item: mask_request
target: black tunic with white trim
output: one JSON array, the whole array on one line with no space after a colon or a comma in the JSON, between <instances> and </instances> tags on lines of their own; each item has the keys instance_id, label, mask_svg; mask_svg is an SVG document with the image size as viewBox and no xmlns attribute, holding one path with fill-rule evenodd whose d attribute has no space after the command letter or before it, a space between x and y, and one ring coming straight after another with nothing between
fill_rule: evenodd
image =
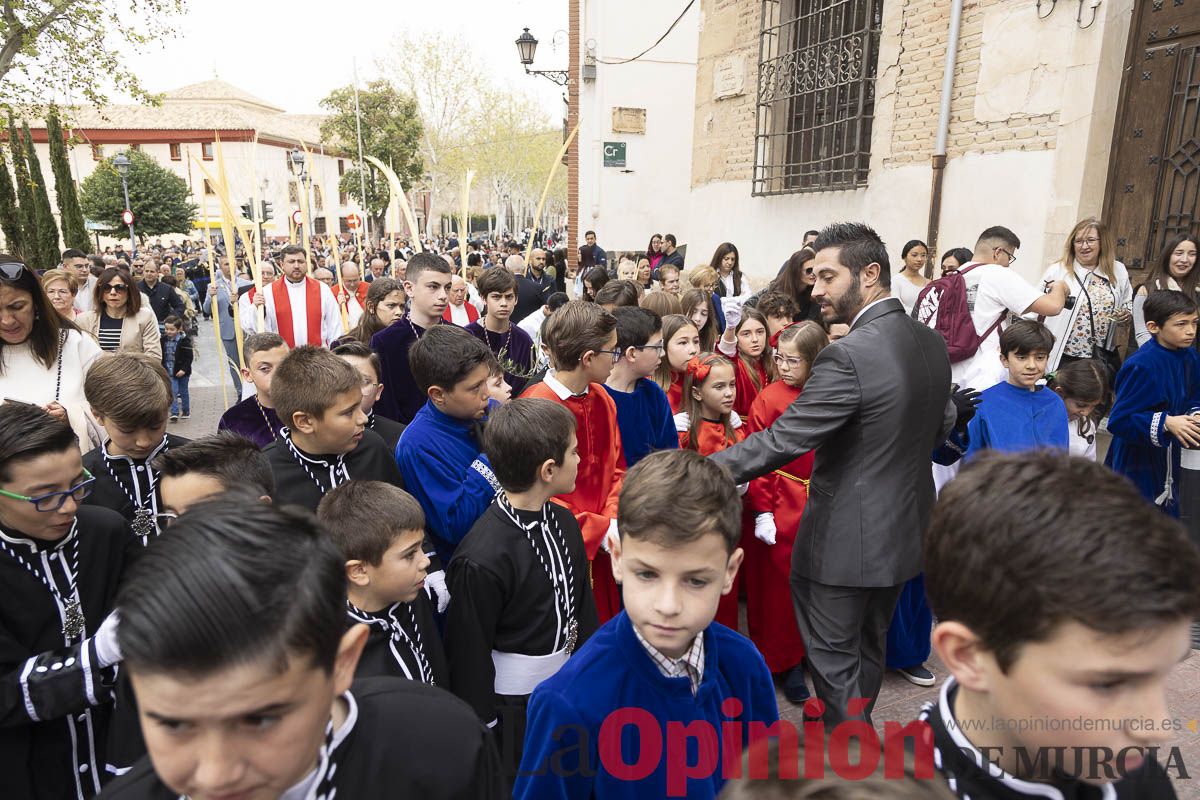
<instances>
[{"instance_id":1,"label":"black tunic with white trim","mask_svg":"<svg viewBox=\"0 0 1200 800\"><path fill-rule=\"evenodd\" d=\"M74 531L57 542L38 541L11 530L0 531L6 546L22 557L38 576L5 552L0 552L0 733L0 795L7 798L88 798L97 795L105 778L104 758L115 668L98 669L96 649L91 639L114 607L117 585L126 564L140 546L130 537L128 525L114 510L83 505L78 511ZM75 538L79 541L75 581L85 622L82 637L68 641L64 635L64 611L43 580L51 580L62 598L70 597L72 550Z\"/></svg>"},{"instance_id":2,"label":"black tunic with white trim","mask_svg":"<svg viewBox=\"0 0 1200 800\"><path fill-rule=\"evenodd\" d=\"M497 755L489 736L468 706L443 690L416 682L385 677L356 681L346 696L351 710L343 725L331 735L331 750L323 750L317 768L296 787L302 795L324 799L367 800L416 797L422 800L501 800L506 791ZM126 775L114 781L105 791L104 800L177 800L179 796L160 782L149 759L144 759Z\"/></svg>"},{"instance_id":3,"label":"black tunic with white trim","mask_svg":"<svg viewBox=\"0 0 1200 800\"><path fill-rule=\"evenodd\" d=\"M928 722L933 733L934 765L952 791L962 800L1174 800L1176 793L1168 775L1154 758L1147 757L1145 764L1118 781L1098 784L1086 782L1063 774L1051 781L1035 781L1019 779L984 759L983 753L972 744L961 731L953 715L953 700L958 688L955 679L951 678L943 685L937 703L926 703L917 719ZM1030 753L1029 758L1033 762L1040 754ZM1065 758L1074 760L1067 747Z\"/></svg>"},{"instance_id":4,"label":"black tunic with white trim","mask_svg":"<svg viewBox=\"0 0 1200 800\"><path fill-rule=\"evenodd\" d=\"M372 430L364 430L362 438L353 450L341 457L305 453L297 448L298 455L292 452L282 435L264 449L274 475L276 486L274 500L277 505L297 505L315 513L324 494L349 480L368 480L381 481L403 488L403 480L392 453L379 435Z\"/></svg>"},{"instance_id":5,"label":"black tunic with white trim","mask_svg":"<svg viewBox=\"0 0 1200 800\"><path fill-rule=\"evenodd\" d=\"M385 676L431 683L444 689L449 689L449 675L441 640L433 618L432 604L423 589L412 603L397 603L382 611L369 613L356 609L348 609L349 624L367 624L370 633L355 673L356 679Z\"/></svg>"},{"instance_id":6,"label":"black tunic with white trim","mask_svg":"<svg viewBox=\"0 0 1200 800\"><path fill-rule=\"evenodd\" d=\"M83 465L95 478L94 488L83 504L111 508L132 523L138 507L149 510L151 514L157 514L161 506L161 496L158 478L152 467L153 460L161 453L188 443L189 439L168 433L146 459L137 460L124 456L108 455L106 445L95 448L83 457ZM139 543L144 546L149 543L139 538Z\"/></svg>"}]
</instances>

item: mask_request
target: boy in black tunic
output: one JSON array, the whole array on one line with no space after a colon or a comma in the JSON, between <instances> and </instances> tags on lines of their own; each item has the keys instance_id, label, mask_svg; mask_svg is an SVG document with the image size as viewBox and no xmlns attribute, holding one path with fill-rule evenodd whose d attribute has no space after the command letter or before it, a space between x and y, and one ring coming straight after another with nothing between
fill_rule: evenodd
<instances>
[{"instance_id":1,"label":"boy in black tunic","mask_svg":"<svg viewBox=\"0 0 1200 800\"><path fill-rule=\"evenodd\" d=\"M926 589L937 623L932 635L933 646L951 674L936 702L927 704L919 717L931 726L934 753L926 752L958 797L982 800L1173 798L1176 794L1158 758L1182 773L1182 757L1167 742L1181 732L1171 729L1165 684L1174 667L1190 654L1190 625L1200 612L1200 556L1179 523L1145 502L1131 484L1093 461L1042 452L1013 455L985 454L966 468L940 495L925 542Z\"/></svg>"},{"instance_id":2,"label":"boy in black tunic","mask_svg":"<svg viewBox=\"0 0 1200 800\"><path fill-rule=\"evenodd\" d=\"M371 630L356 672L356 678L383 676L399 677L448 688L449 683L445 657L429 599L422 590L430 560L423 551L424 515L418 502L405 491L383 482L354 480L335 489L322 498L317 517L344 558L348 587L347 612L349 624L364 624Z\"/></svg>"},{"instance_id":3,"label":"boy in black tunic","mask_svg":"<svg viewBox=\"0 0 1200 800\"><path fill-rule=\"evenodd\" d=\"M413 681L377 678L354 682L354 671L368 634L365 626L345 627L345 564L309 514L246 500L222 498L192 506L133 566L117 600L121 621L118 637L137 697L149 756L108 787L105 797L120 800L239 797L248 800L276 800L281 797L372 798L498 798L502 791L497 757L484 728L465 705L442 690Z\"/></svg>"},{"instance_id":4,"label":"boy in black tunic","mask_svg":"<svg viewBox=\"0 0 1200 800\"><path fill-rule=\"evenodd\" d=\"M334 347L331 352L345 360L359 372L362 383L362 410L367 416L366 428L379 434L394 455L398 441L406 426L401 423L374 413L374 407L384 393L384 387L381 381L381 364L379 356L366 345L360 342L352 340Z\"/></svg>"},{"instance_id":5,"label":"boy in black tunic","mask_svg":"<svg viewBox=\"0 0 1200 800\"><path fill-rule=\"evenodd\" d=\"M129 536L127 523L114 511L98 506L79 506L95 482L82 465L76 437L70 426L35 406L10 402L0 406L0 593L0 792L5 798L89 798L98 794L107 776L104 758L116 663L120 660L112 612L118 581L132 552L142 549Z\"/></svg>"},{"instance_id":6,"label":"boy in black tunic","mask_svg":"<svg viewBox=\"0 0 1200 800\"><path fill-rule=\"evenodd\" d=\"M276 408L285 427L265 450L275 478L277 505L295 504L315 512L325 493L350 480L376 480L402 487L403 482L393 455L379 435L364 428L368 417L361 409L362 387L360 375L351 365L328 350L312 346L302 346L293 350L278 366L272 379L272 393Z\"/></svg>"},{"instance_id":7,"label":"boy in black tunic","mask_svg":"<svg viewBox=\"0 0 1200 800\"><path fill-rule=\"evenodd\" d=\"M161 363L143 354L116 353L100 357L88 372L84 384L85 396L97 420L106 430L109 439L83 457L83 464L96 479L93 492L84 502L116 510L130 522L133 535L144 546L159 533L157 518L161 505L158 476L152 462L158 455L189 440L166 432L172 394L170 379Z\"/></svg>"},{"instance_id":8,"label":"boy in black tunic","mask_svg":"<svg viewBox=\"0 0 1200 800\"><path fill-rule=\"evenodd\" d=\"M534 686L555 672L598 628L598 616L588 580L588 563L579 526L571 512L549 498L573 491L579 464L574 416L564 407L547 399L516 399L494 410L484 434L484 449L503 489L456 549L447 571L452 600L448 614L446 642L453 691L469 703L498 737L502 757L512 777L521 759L527 703Z\"/></svg>"}]
</instances>

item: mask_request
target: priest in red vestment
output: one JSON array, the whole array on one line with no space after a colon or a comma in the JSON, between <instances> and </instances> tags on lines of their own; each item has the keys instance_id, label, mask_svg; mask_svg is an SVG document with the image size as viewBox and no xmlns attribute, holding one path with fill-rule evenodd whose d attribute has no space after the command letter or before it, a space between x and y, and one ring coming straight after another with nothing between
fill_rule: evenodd
<instances>
[{"instance_id":1,"label":"priest in red vestment","mask_svg":"<svg viewBox=\"0 0 1200 800\"><path fill-rule=\"evenodd\" d=\"M365 303L370 283L361 280L361 272L357 264L351 261L347 261L341 265L341 284L334 283L332 290L335 299L340 305L345 303L349 324L351 328L357 325L365 309Z\"/></svg>"},{"instance_id":2,"label":"priest in red vestment","mask_svg":"<svg viewBox=\"0 0 1200 800\"><path fill-rule=\"evenodd\" d=\"M255 291L251 297L252 313L249 319L241 318L242 327L251 332L257 331L257 307L265 307L266 331L278 333L292 349L305 344L327 347L331 341L344 333L339 307L330 289L307 274L306 255L304 249L297 245L288 245L281 253L283 279L264 286L262 292Z\"/></svg>"}]
</instances>

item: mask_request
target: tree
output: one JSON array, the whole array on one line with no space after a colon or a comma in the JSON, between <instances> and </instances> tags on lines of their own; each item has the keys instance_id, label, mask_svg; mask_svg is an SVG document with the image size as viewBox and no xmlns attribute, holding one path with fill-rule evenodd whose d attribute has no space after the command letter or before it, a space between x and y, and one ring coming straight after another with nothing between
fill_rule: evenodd
<instances>
[{"instance_id":1,"label":"tree","mask_svg":"<svg viewBox=\"0 0 1200 800\"><path fill-rule=\"evenodd\" d=\"M154 100L124 63L123 55L150 42L161 42L172 35L170 20L184 10L184 0L4 0L0 12L0 102L20 105L41 103L46 96L79 97L99 107L108 101L107 88L145 102Z\"/></svg>"},{"instance_id":2,"label":"tree","mask_svg":"<svg viewBox=\"0 0 1200 800\"><path fill-rule=\"evenodd\" d=\"M54 268L60 261L59 241L59 233L49 200L47 187L27 121L23 121L22 129L34 203L34 208L37 230L35 266L45 269Z\"/></svg>"},{"instance_id":3,"label":"tree","mask_svg":"<svg viewBox=\"0 0 1200 800\"><path fill-rule=\"evenodd\" d=\"M407 190L423 176L424 166L420 151L422 126L416 102L412 95L402 93L386 80L372 80L359 93L363 153L377 158L391 167ZM321 125L321 136L324 143L357 153L358 131L355 114L355 93L352 85L334 90L321 101L321 106L332 113ZM357 168L347 171L340 180L339 188L365 207L367 214L378 222L387 206L390 197L385 178L368 165L365 177L367 197L362 198L362 186Z\"/></svg>"},{"instance_id":4,"label":"tree","mask_svg":"<svg viewBox=\"0 0 1200 800\"><path fill-rule=\"evenodd\" d=\"M132 150L125 153L131 163L127 179L131 210L135 217L135 230L140 238L175 233L191 233L198 207L189 201L189 191L185 180L162 167L152 158L144 153ZM121 179L113 164L111 157L98 164L94 172L82 182L80 189L80 204L87 218L106 225L106 231L117 234L125 229L120 217L125 207Z\"/></svg>"},{"instance_id":5,"label":"tree","mask_svg":"<svg viewBox=\"0 0 1200 800\"><path fill-rule=\"evenodd\" d=\"M35 207L23 142L17 131L14 118L10 112L8 119L8 139L13 163L14 181L18 202L19 216L21 223L21 236L22 250L19 254L24 261L31 261L36 258L37 229Z\"/></svg>"},{"instance_id":6,"label":"tree","mask_svg":"<svg viewBox=\"0 0 1200 800\"><path fill-rule=\"evenodd\" d=\"M90 238L86 229L84 216L80 207L76 188L69 168L62 130L56 110L52 109L46 120L52 170L55 178L56 198L60 214L62 236L65 248L76 248L86 252L90 249Z\"/></svg>"},{"instance_id":7,"label":"tree","mask_svg":"<svg viewBox=\"0 0 1200 800\"><path fill-rule=\"evenodd\" d=\"M0 146L0 230L4 235L7 249L10 254L20 257L23 252L22 233L20 215L13 183L5 161L4 149Z\"/></svg>"}]
</instances>

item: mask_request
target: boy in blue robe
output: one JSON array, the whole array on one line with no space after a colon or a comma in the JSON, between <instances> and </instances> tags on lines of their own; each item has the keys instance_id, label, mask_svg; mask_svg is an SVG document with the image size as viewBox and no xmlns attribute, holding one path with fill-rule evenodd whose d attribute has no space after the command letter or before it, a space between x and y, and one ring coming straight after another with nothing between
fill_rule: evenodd
<instances>
[{"instance_id":1,"label":"boy in blue robe","mask_svg":"<svg viewBox=\"0 0 1200 800\"><path fill-rule=\"evenodd\" d=\"M1197 306L1190 297L1179 291L1156 291L1149 294L1144 306L1146 324L1153 337L1127 359L1116 376L1114 404L1109 417L1108 429L1114 437L1107 454L1106 465L1132 481L1144 497L1172 516L1179 516L1180 447L1200 448L1200 423L1194 415L1200 411L1200 355L1192 347L1197 331Z\"/></svg>"},{"instance_id":2,"label":"boy in blue robe","mask_svg":"<svg viewBox=\"0 0 1200 800\"><path fill-rule=\"evenodd\" d=\"M747 638L713 621L721 596L730 591L744 552L736 546L741 534L741 503L727 471L692 450L651 453L628 472L620 496L618 535L609 541L614 574L622 588L625 610L605 624L558 672L538 685L530 701L523 757L513 796L519 800L554 798L715 798L724 785L725 757L739 758L753 732L778 721L775 688L763 658Z\"/></svg>"},{"instance_id":3,"label":"boy in blue robe","mask_svg":"<svg viewBox=\"0 0 1200 800\"><path fill-rule=\"evenodd\" d=\"M1019 320L1008 327L1000 336L1001 361L1008 373L1007 380L982 392L977 410L967 429L968 446L966 456L969 460L985 449L1016 452L1048 448L1067 450L1069 445L1068 415L1061 396L1038 383L1045 377L1047 363L1054 344L1054 337L1043 323L1030 320Z\"/></svg>"},{"instance_id":4,"label":"boy in blue robe","mask_svg":"<svg viewBox=\"0 0 1200 800\"><path fill-rule=\"evenodd\" d=\"M394 454L406 487L420 504L426 516L426 525L442 563L448 563L456 546L493 501L500 487L482 450L481 424L489 408L488 383L496 362L488 346L457 326L433 326L413 345L407 357L418 386L428 399L401 435Z\"/></svg>"},{"instance_id":5,"label":"boy in blue robe","mask_svg":"<svg viewBox=\"0 0 1200 800\"><path fill-rule=\"evenodd\" d=\"M663 356L661 319L655 312L639 307L620 307L612 312L617 321L617 346L620 356L604 386L616 406L618 426L627 467L631 467L652 451L678 448L678 439L669 402L663 390L651 379Z\"/></svg>"}]
</instances>

